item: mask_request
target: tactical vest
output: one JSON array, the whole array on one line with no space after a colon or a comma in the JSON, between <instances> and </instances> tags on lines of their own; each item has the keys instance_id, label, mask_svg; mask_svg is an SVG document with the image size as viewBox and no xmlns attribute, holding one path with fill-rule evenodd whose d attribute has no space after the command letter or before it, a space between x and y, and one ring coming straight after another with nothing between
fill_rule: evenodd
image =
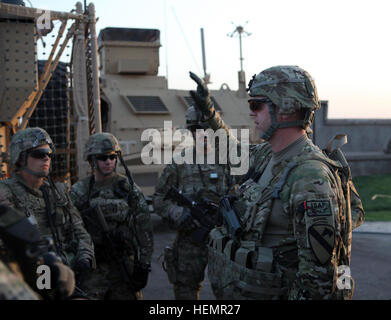
<instances>
[{"instance_id":1,"label":"tactical vest","mask_svg":"<svg viewBox=\"0 0 391 320\"><path fill-rule=\"evenodd\" d=\"M131 191L127 181L115 178L112 183L98 188L90 176L88 190L86 195L87 201L83 207L88 208L95 208L99 206L105 218L107 224L110 230L117 230L124 236L127 242L128 254L133 256L138 246L135 238L134 225L134 218L129 209L128 196ZM87 210L81 213L87 230L90 234L96 247L96 259L101 261L106 259L107 257L100 255L104 252L98 248L104 247L103 229L97 218L95 210Z\"/></svg>"},{"instance_id":2,"label":"tactical vest","mask_svg":"<svg viewBox=\"0 0 391 320\"><path fill-rule=\"evenodd\" d=\"M66 264L71 265L78 252L78 243L73 228L72 217L70 213L69 202L68 198L62 195L58 189L61 186L57 185L54 187L46 185L48 192L50 207L50 218L53 224L51 228L49 220L46 203L42 191L27 190L23 185L13 179L6 179L1 182L8 188L12 195L12 199L8 200L17 208L24 212L30 221L35 224L43 236L49 236L54 240L57 252Z\"/></svg>"},{"instance_id":3,"label":"tactical vest","mask_svg":"<svg viewBox=\"0 0 391 320\"><path fill-rule=\"evenodd\" d=\"M200 200L201 197L205 197L212 201L218 202L219 198L226 193L232 183L232 176L230 176L226 166L211 164L188 164L184 165L176 166L177 172L177 186L184 194L189 196L195 200Z\"/></svg>"},{"instance_id":4,"label":"tactical vest","mask_svg":"<svg viewBox=\"0 0 391 320\"><path fill-rule=\"evenodd\" d=\"M289 175L292 170L306 161L313 160L320 161L328 166L338 185L339 194L338 199L339 215L335 216L335 228L340 231L337 235L336 257L339 264L349 265L350 261L351 231L351 218L349 194L349 182L343 187L341 183L342 166L337 162L330 159L319 151L294 157L291 161L283 165L283 169L274 176L268 186L263 188L250 178L239 188L239 200L235 202L234 207L244 229L244 233L240 240L230 238L229 234L224 226L213 229L210 233L208 275L217 298L230 299L280 299L288 296L289 286L295 280L295 272L283 272L273 264L275 253L272 248L262 247L262 240L272 209L273 201L279 198ZM267 166L268 161L263 161L261 166L256 173L258 178ZM291 236L287 235L284 241L294 244L294 236L293 231Z\"/></svg>"}]
</instances>

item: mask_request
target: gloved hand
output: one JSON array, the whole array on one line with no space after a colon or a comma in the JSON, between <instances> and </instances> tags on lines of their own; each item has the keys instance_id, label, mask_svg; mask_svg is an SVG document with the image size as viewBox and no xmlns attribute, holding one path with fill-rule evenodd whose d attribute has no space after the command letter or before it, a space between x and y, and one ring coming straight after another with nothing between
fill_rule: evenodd
<instances>
[{"instance_id":1,"label":"gloved hand","mask_svg":"<svg viewBox=\"0 0 391 320\"><path fill-rule=\"evenodd\" d=\"M144 288L147 285L149 272L151 271L150 265L139 262L134 263L134 269L132 279L132 283L134 287L135 291L139 291Z\"/></svg>"},{"instance_id":2,"label":"gloved hand","mask_svg":"<svg viewBox=\"0 0 391 320\"><path fill-rule=\"evenodd\" d=\"M49 296L53 299L57 299L62 300L67 298L71 296L75 288L75 275L73 271L69 267L62 263L60 258L53 252L46 252L41 257L41 263L48 266L51 272L51 283L52 291L46 295Z\"/></svg>"},{"instance_id":3,"label":"gloved hand","mask_svg":"<svg viewBox=\"0 0 391 320\"><path fill-rule=\"evenodd\" d=\"M91 269L92 266L91 263L90 259L86 258L82 258L75 262L73 269L76 275L78 282L80 282Z\"/></svg>"},{"instance_id":4,"label":"gloved hand","mask_svg":"<svg viewBox=\"0 0 391 320\"><path fill-rule=\"evenodd\" d=\"M190 71L189 74L190 74L190 78L194 80L197 84L197 91L190 91L190 94L196 104L195 107L201 111L205 118L209 119L214 114L215 108L214 110L214 105L210 97L210 93L208 88L198 76Z\"/></svg>"},{"instance_id":5,"label":"gloved hand","mask_svg":"<svg viewBox=\"0 0 391 320\"><path fill-rule=\"evenodd\" d=\"M170 220L174 226L174 228L180 230L185 231L190 230L194 228L194 224L193 219L188 208L178 207L180 206L176 206L170 211L169 216Z\"/></svg>"}]
</instances>

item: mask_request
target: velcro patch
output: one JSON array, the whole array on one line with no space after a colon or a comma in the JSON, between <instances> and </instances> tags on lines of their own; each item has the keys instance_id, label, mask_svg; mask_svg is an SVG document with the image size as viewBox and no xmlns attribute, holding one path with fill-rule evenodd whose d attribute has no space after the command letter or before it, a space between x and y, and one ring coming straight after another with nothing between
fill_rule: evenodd
<instances>
[{"instance_id":1,"label":"velcro patch","mask_svg":"<svg viewBox=\"0 0 391 320\"><path fill-rule=\"evenodd\" d=\"M330 225L322 224L316 224L311 226L308 230L308 238L310 246L315 256L320 263L324 264L330 260L332 253L334 248L335 234L334 228Z\"/></svg>"},{"instance_id":2,"label":"velcro patch","mask_svg":"<svg viewBox=\"0 0 391 320\"><path fill-rule=\"evenodd\" d=\"M318 216L330 216L332 215L330 201L329 199L325 200L309 200L304 202L304 208L306 212L306 213L309 217Z\"/></svg>"}]
</instances>

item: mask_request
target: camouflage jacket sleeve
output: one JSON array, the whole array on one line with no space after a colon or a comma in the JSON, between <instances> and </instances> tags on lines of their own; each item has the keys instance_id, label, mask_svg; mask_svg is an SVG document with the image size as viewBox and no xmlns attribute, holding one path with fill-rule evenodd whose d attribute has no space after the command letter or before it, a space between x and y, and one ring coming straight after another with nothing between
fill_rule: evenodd
<instances>
[{"instance_id":1,"label":"camouflage jacket sleeve","mask_svg":"<svg viewBox=\"0 0 391 320\"><path fill-rule=\"evenodd\" d=\"M202 121L204 124L204 126L209 128L213 130L214 131L221 130L219 129L224 130L227 136L229 141L228 145L230 149L233 148L237 149L240 145L240 143L238 139L233 135L229 127L224 121L218 112L214 112L212 117L206 120Z\"/></svg>"},{"instance_id":2,"label":"camouflage jacket sleeve","mask_svg":"<svg viewBox=\"0 0 391 320\"><path fill-rule=\"evenodd\" d=\"M246 173L251 173L251 169L257 169L256 166L258 165L259 159L262 159L266 156L271 155L271 147L268 142L264 141L259 144L250 144L249 141L242 143L245 141L239 141L232 133L228 125L224 122L219 113L215 112L210 119L203 121L206 125L208 127L215 131L220 129L224 130L228 138L228 145L229 163L231 167L231 173L237 176L235 181L246 181ZM240 162L236 163L232 161L235 157L240 157Z\"/></svg>"},{"instance_id":3,"label":"camouflage jacket sleeve","mask_svg":"<svg viewBox=\"0 0 391 320\"><path fill-rule=\"evenodd\" d=\"M0 205L6 205L4 206L14 207L14 206L11 200L12 198L12 194L8 187L2 183L0 181ZM3 242L0 238L0 249L4 246Z\"/></svg>"},{"instance_id":4,"label":"camouflage jacket sleeve","mask_svg":"<svg viewBox=\"0 0 391 320\"><path fill-rule=\"evenodd\" d=\"M64 192L68 200L68 209L71 216L72 222L73 231L75 235L78 240L78 247L76 260L82 259L86 258L92 261L93 266L95 266L95 262L94 247L91 237L86 230L82 219L78 210L73 203L67 192Z\"/></svg>"},{"instance_id":5,"label":"camouflage jacket sleeve","mask_svg":"<svg viewBox=\"0 0 391 320\"><path fill-rule=\"evenodd\" d=\"M12 194L8 187L2 183L0 183L0 205L4 205L8 206L13 207L13 204L11 200L12 198Z\"/></svg>"},{"instance_id":6,"label":"camouflage jacket sleeve","mask_svg":"<svg viewBox=\"0 0 391 320\"><path fill-rule=\"evenodd\" d=\"M69 192L69 196L74 206L80 211L87 200L87 196L83 192L83 185L82 181L79 181L73 185L72 186Z\"/></svg>"},{"instance_id":7,"label":"camouflage jacket sleeve","mask_svg":"<svg viewBox=\"0 0 391 320\"><path fill-rule=\"evenodd\" d=\"M13 273L0 261L0 300L39 300L39 297L25 282L20 279Z\"/></svg>"},{"instance_id":8,"label":"camouflage jacket sleeve","mask_svg":"<svg viewBox=\"0 0 391 320\"><path fill-rule=\"evenodd\" d=\"M133 189L137 203L136 210L132 213L133 215L136 239L138 243L139 251L139 257L141 263L150 264L151 262L153 250L153 230L151 218L147 203L145 199L143 194L138 186L134 184L134 189Z\"/></svg>"},{"instance_id":9,"label":"camouflage jacket sleeve","mask_svg":"<svg viewBox=\"0 0 391 320\"><path fill-rule=\"evenodd\" d=\"M289 292L289 299L329 299L334 296L337 271L338 267L334 250L338 244L339 239L336 234L339 211L339 196L336 180L326 165L317 160L310 160L291 171L287 182L286 189L282 191L289 200L289 209L293 222L294 236L297 244L298 264L298 269L294 283Z\"/></svg>"},{"instance_id":10,"label":"camouflage jacket sleeve","mask_svg":"<svg viewBox=\"0 0 391 320\"><path fill-rule=\"evenodd\" d=\"M163 171L160 177L157 185L155 191L153 198L153 203L155 212L163 218L168 219L170 211L177 205L173 201L169 199L167 200L163 200L166 194L169 190L171 186L179 187L178 184L179 179L178 174L177 166L174 162L166 166Z\"/></svg>"},{"instance_id":11,"label":"camouflage jacket sleeve","mask_svg":"<svg viewBox=\"0 0 391 320\"><path fill-rule=\"evenodd\" d=\"M234 138L231 133L229 128L225 122L224 122L219 113L214 111L213 116L207 120L201 121L205 124L210 128L215 131L219 129L222 129L226 131L227 136L232 136L232 138Z\"/></svg>"},{"instance_id":12,"label":"camouflage jacket sleeve","mask_svg":"<svg viewBox=\"0 0 391 320\"><path fill-rule=\"evenodd\" d=\"M365 218L365 214L363 206L359 195L353 183L353 181L351 181L350 188L351 192L350 194L351 200L351 204L352 224L352 229L354 229L358 227L364 222Z\"/></svg>"}]
</instances>

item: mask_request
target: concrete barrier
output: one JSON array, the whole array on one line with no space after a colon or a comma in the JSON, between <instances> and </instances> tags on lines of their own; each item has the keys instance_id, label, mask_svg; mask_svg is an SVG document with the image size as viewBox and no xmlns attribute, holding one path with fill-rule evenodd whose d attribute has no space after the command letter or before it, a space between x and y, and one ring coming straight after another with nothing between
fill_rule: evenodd
<instances>
[{"instance_id":1,"label":"concrete barrier","mask_svg":"<svg viewBox=\"0 0 391 320\"><path fill-rule=\"evenodd\" d=\"M313 133L311 137L315 144L323 148L327 145L328 141L337 134L346 134L348 137L348 143L341 148L343 150L350 165L353 176L381 174L387 174L391 173L391 119L328 119L328 101L321 101L322 108L316 114L314 122L312 126Z\"/></svg>"}]
</instances>

